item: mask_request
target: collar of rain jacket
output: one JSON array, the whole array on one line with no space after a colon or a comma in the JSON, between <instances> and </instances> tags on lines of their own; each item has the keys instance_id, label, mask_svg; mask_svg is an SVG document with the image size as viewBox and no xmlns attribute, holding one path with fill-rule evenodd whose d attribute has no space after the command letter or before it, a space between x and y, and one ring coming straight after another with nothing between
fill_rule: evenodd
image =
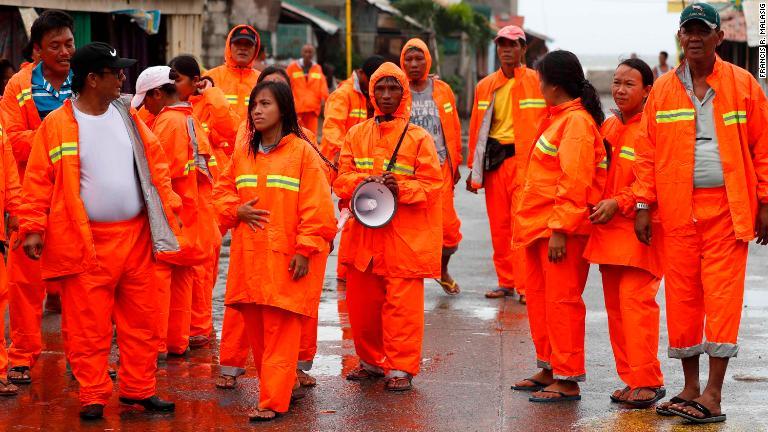
<instances>
[{"instance_id":1,"label":"collar of rain jacket","mask_svg":"<svg viewBox=\"0 0 768 432\"><path fill-rule=\"evenodd\" d=\"M380 116L384 115L377 105L374 95L374 87L377 82L386 77L393 77L397 79L403 89L403 95L397 110L391 115L396 118L408 119L410 115L411 95L409 82L403 71L396 65L390 62L386 62L380 66L372 76L369 83L369 95L372 105L375 110L375 116Z\"/></svg>"},{"instance_id":2,"label":"collar of rain jacket","mask_svg":"<svg viewBox=\"0 0 768 432\"><path fill-rule=\"evenodd\" d=\"M225 49L225 59L226 65L230 68L241 69L252 69L255 63L260 47L260 37L258 32L252 27L248 25L236 25L230 32L227 38ZM253 31L256 35L256 47L255 52L253 57L249 63L246 68L242 68L238 66L232 56L230 45L231 46L230 41L234 34L241 28L247 28Z\"/></svg>"},{"instance_id":3,"label":"collar of rain jacket","mask_svg":"<svg viewBox=\"0 0 768 432\"><path fill-rule=\"evenodd\" d=\"M581 102L581 98L577 98L570 101L552 107L548 107L548 112L550 116L554 116L565 112L570 111L581 109L585 109L584 108Z\"/></svg>"},{"instance_id":4,"label":"collar of rain jacket","mask_svg":"<svg viewBox=\"0 0 768 432\"><path fill-rule=\"evenodd\" d=\"M409 49L414 48L421 50L424 54L426 61L426 68L421 80L425 80L428 76L431 69L432 64L432 60L431 55L427 46L421 39L417 38L413 38L408 41L403 48L401 52L400 61L401 70L405 71L405 54Z\"/></svg>"}]
</instances>

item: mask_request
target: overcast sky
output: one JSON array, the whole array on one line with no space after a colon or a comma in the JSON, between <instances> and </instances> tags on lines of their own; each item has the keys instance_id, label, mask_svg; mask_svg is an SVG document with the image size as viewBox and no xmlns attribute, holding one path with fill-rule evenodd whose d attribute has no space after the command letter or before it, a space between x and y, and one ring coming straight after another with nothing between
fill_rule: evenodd
<instances>
[{"instance_id":1,"label":"overcast sky","mask_svg":"<svg viewBox=\"0 0 768 432\"><path fill-rule=\"evenodd\" d=\"M667 50L674 58L676 50L674 37L680 15L667 13L667 0L518 0L519 8L518 13L525 17L525 27L552 37L556 40L548 45L553 49L566 49L578 54L629 55L632 51L641 54L654 54L661 50Z\"/></svg>"}]
</instances>

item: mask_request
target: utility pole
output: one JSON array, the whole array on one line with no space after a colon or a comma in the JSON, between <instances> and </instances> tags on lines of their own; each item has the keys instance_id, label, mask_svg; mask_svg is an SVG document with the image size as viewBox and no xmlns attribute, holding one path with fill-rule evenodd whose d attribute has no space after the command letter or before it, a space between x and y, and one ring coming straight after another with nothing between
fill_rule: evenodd
<instances>
[{"instance_id":1,"label":"utility pole","mask_svg":"<svg viewBox=\"0 0 768 432\"><path fill-rule=\"evenodd\" d=\"M352 13L352 0L346 0L346 58L347 72L346 76L348 77L351 76L352 70L352 25L351 21Z\"/></svg>"}]
</instances>

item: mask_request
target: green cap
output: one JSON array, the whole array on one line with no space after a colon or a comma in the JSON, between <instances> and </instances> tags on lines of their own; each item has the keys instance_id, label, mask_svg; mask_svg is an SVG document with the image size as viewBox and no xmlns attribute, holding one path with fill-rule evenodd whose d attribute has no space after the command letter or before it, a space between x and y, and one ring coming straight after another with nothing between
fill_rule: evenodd
<instances>
[{"instance_id":1,"label":"green cap","mask_svg":"<svg viewBox=\"0 0 768 432\"><path fill-rule=\"evenodd\" d=\"M686 23L693 20L700 20L707 24L712 29L720 28L720 17L718 11L712 6L706 3L693 3L685 8L682 12L680 18L680 28Z\"/></svg>"}]
</instances>

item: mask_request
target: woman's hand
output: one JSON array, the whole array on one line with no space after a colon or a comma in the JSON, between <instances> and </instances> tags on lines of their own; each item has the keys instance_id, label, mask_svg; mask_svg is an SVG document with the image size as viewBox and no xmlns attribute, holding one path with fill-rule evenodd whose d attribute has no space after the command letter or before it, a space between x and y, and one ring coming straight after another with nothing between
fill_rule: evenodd
<instances>
[{"instance_id":1,"label":"woman's hand","mask_svg":"<svg viewBox=\"0 0 768 432\"><path fill-rule=\"evenodd\" d=\"M471 175L469 175L466 180L466 190L472 193L477 194L478 189L473 187L471 180Z\"/></svg>"},{"instance_id":2,"label":"woman's hand","mask_svg":"<svg viewBox=\"0 0 768 432\"><path fill-rule=\"evenodd\" d=\"M549 261L553 263L557 263L561 262L565 259L566 251L566 236L564 233L553 231L548 244L548 257Z\"/></svg>"},{"instance_id":3,"label":"woman's hand","mask_svg":"<svg viewBox=\"0 0 768 432\"><path fill-rule=\"evenodd\" d=\"M253 231L256 231L256 228L264 229L264 224L269 223L269 219L270 211L255 208L254 206L260 199L257 197L240 206L237 210L237 215L240 220L250 226Z\"/></svg>"},{"instance_id":4,"label":"woman's hand","mask_svg":"<svg viewBox=\"0 0 768 432\"><path fill-rule=\"evenodd\" d=\"M618 209L618 202L614 199L606 199L601 201L594 207L593 212L589 217L590 221L594 224L605 224L611 220Z\"/></svg>"},{"instance_id":5,"label":"woman's hand","mask_svg":"<svg viewBox=\"0 0 768 432\"><path fill-rule=\"evenodd\" d=\"M308 258L302 255L297 253L293 257L290 262L288 270L293 272L292 280L298 280L302 278L308 274Z\"/></svg>"}]
</instances>

